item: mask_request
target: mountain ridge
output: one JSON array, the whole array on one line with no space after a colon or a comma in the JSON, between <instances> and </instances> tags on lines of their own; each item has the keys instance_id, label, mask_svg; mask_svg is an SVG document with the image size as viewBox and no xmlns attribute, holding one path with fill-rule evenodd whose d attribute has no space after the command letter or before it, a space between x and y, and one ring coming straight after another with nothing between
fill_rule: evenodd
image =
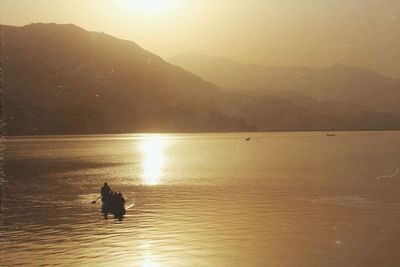
<instances>
[{"instance_id":1,"label":"mountain ridge","mask_svg":"<svg viewBox=\"0 0 400 267\"><path fill-rule=\"evenodd\" d=\"M170 65L159 57L144 50L134 43L101 33L87 32L77 26L52 24L32 24L24 27L1 27L4 74L3 91L4 101L3 110L6 115L7 131L11 133L37 134L48 133L93 133L155 131L201 131L205 129L215 131L254 129L243 122L226 117L215 105L211 92L219 90L216 86L176 66ZM193 122L189 121L188 114L192 114ZM196 110L201 110L204 116L200 115Z\"/></svg>"},{"instance_id":2,"label":"mountain ridge","mask_svg":"<svg viewBox=\"0 0 400 267\"><path fill-rule=\"evenodd\" d=\"M284 92L292 91L298 93L320 100L346 103L363 106L374 110L378 112L400 112L400 80L387 77L366 69L339 64L335 64L327 68L299 67L294 66L286 67L270 67L252 64L245 64L224 58L204 56L200 54L185 53L169 59L171 63L178 65L189 71L214 83L220 87L229 90L244 92L253 95L259 95L269 91Z\"/></svg>"},{"instance_id":3,"label":"mountain ridge","mask_svg":"<svg viewBox=\"0 0 400 267\"><path fill-rule=\"evenodd\" d=\"M296 131L329 130L398 129L397 117L388 123L359 123L358 115L366 115L364 110L358 114L352 111L353 118L322 111L318 104L313 108L306 107L279 95L255 95L233 92L218 87L211 81L187 71L183 68L169 63L160 57L149 52L133 42L116 38L107 34L87 31L77 26L69 24L47 24L39 23L20 27L1 25L1 64L3 69L2 110L5 126L3 132L10 135L55 134L87 134L149 132L224 132L247 131Z\"/></svg>"}]
</instances>

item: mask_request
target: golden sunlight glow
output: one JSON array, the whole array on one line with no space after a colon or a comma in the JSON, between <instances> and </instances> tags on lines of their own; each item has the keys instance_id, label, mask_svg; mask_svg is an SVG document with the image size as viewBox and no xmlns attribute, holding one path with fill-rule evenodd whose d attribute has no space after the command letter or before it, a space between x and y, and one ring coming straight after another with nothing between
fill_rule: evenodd
<instances>
[{"instance_id":1,"label":"golden sunlight glow","mask_svg":"<svg viewBox=\"0 0 400 267\"><path fill-rule=\"evenodd\" d=\"M164 8L165 8L166 1L164 0L137 0L135 3L136 7L144 11L151 12L156 12L161 10Z\"/></svg>"},{"instance_id":2,"label":"golden sunlight glow","mask_svg":"<svg viewBox=\"0 0 400 267\"><path fill-rule=\"evenodd\" d=\"M143 257L143 261L141 265L141 267L157 267L160 265L156 263L153 256L151 255L150 248L150 244L147 242L146 242L139 248L143 249L143 253L142 251Z\"/></svg>"},{"instance_id":3,"label":"golden sunlight glow","mask_svg":"<svg viewBox=\"0 0 400 267\"><path fill-rule=\"evenodd\" d=\"M121 7L123 8L130 9L144 16L160 15L162 12L171 7L173 1L163 0L120 0Z\"/></svg>"},{"instance_id":4,"label":"golden sunlight glow","mask_svg":"<svg viewBox=\"0 0 400 267\"><path fill-rule=\"evenodd\" d=\"M158 267L159 265L150 259L147 259L143 262L142 267Z\"/></svg>"},{"instance_id":5,"label":"golden sunlight glow","mask_svg":"<svg viewBox=\"0 0 400 267\"><path fill-rule=\"evenodd\" d=\"M160 183L163 174L163 170L165 159L164 151L168 141L164 138L159 136L150 136L145 138L144 138L142 142L139 147L142 154L142 161L141 165L142 169L142 178L145 184L150 185L156 185Z\"/></svg>"}]
</instances>

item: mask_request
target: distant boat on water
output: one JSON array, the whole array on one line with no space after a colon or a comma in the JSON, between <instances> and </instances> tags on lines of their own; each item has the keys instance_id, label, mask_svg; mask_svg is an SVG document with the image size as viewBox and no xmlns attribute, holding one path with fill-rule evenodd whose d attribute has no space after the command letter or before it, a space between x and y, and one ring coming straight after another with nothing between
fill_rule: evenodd
<instances>
[{"instance_id":1,"label":"distant boat on water","mask_svg":"<svg viewBox=\"0 0 400 267\"><path fill-rule=\"evenodd\" d=\"M252 139L249 137L244 140L249 141Z\"/></svg>"},{"instance_id":2,"label":"distant boat on water","mask_svg":"<svg viewBox=\"0 0 400 267\"><path fill-rule=\"evenodd\" d=\"M326 136L330 137L334 137L337 135L334 133L329 133L327 134L326 135Z\"/></svg>"}]
</instances>

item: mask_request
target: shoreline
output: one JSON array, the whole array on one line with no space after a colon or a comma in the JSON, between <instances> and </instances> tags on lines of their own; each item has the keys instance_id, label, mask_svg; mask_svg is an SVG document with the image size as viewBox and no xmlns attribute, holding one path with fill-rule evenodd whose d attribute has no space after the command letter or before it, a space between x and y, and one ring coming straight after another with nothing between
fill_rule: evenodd
<instances>
[{"instance_id":1,"label":"shoreline","mask_svg":"<svg viewBox=\"0 0 400 267\"><path fill-rule=\"evenodd\" d=\"M281 134L296 133L323 133L327 134L346 133L352 133L350 132L358 133L365 132L363 133L374 132L400 132L400 129L389 129L377 130L371 129L373 130L305 130L299 131L295 130L291 131L271 131L249 132L154 132L120 133L104 133L82 134L48 134L26 135L1 135L1 137L5 139L10 138L56 138L77 137L75 138L84 137L105 137L112 136L131 137L135 137L142 138L140 137L162 136L173 135L173 136L196 135L217 135L224 134L237 135L241 134L245 135L258 134L276 134L283 133Z\"/></svg>"}]
</instances>

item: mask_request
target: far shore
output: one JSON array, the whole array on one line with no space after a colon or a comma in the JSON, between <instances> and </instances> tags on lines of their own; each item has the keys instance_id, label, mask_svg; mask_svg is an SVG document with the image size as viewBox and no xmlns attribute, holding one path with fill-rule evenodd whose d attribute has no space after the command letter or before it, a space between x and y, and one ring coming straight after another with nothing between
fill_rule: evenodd
<instances>
[{"instance_id":1,"label":"far shore","mask_svg":"<svg viewBox=\"0 0 400 267\"><path fill-rule=\"evenodd\" d=\"M400 129L367 129L365 130L300 130L280 131L254 132L245 132L247 131L239 132L241 131L233 132L223 132L225 131L217 132L155 132L148 132L126 133L96 133L74 134L40 134L18 135L8 135L3 133L1 137L6 138L10 137L13 138L45 137L49 138L66 137L72 137L96 136L100 137L107 136L114 136L116 135L129 137L130 136L143 136L166 135L207 135L230 134L241 134L245 135L258 134L281 133L337 133L363 132L393 132L400 131Z\"/></svg>"}]
</instances>

